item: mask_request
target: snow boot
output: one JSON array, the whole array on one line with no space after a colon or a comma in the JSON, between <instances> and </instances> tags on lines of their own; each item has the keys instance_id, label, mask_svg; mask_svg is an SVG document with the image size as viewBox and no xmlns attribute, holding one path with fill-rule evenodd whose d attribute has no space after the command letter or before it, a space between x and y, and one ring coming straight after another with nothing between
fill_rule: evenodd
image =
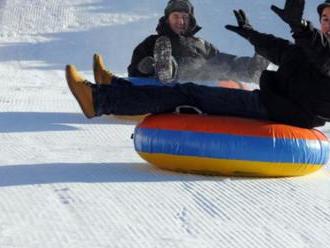
<instances>
[{"instance_id":1,"label":"snow boot","mask_svg":"<svg viewBox=\"0 0 330 248\"><path fill-rule=\"evenodd\" d=\"M161 36L156 40L153 52L154 53L155 69L155 76L161 81L165 83L169 83L173 81L173 77L172 58L172 51L171 42L169 38L165 36Z\"/></svg>"},{"instance_id":2,"label":"snow boot","mask_svg":"<svg viewBox=\"0 0 330 248\"><path fill-rule=\"evenodd\" d=\"M92 84L86 80L81 76L79 74L76 68L72 65L67 65L66 68L66 79L69 87L72 93L78 102L84 114L87 118L91 118L96 116L96 115L93 104L92 88Z\"/></svg>"},{"instance_id":3,"label":"snow boot","mask_svg":"<svg viewBox=\"0 0 330 248\"><path fill-rule=\"evenodd\" d=\"M93 65L94 77L96 84L110 84L112 80L113 75L110 71L106 70L102 56L98 54L94 54L93 59Z\"/></svg>"}]
</instances>

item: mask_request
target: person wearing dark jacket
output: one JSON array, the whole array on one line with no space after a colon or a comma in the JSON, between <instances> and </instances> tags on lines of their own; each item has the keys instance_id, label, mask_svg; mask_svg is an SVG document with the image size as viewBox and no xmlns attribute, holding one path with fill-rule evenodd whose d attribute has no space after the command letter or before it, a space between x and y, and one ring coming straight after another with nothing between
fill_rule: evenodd
<instances>
[{"instance_id":1,"label":"person wearing dark jacket","mask_svg":"<svg viewBox=\"0 0 330 248\"><path fill-rule=\"evenodd\" d=\"M194 6L187 0L170 0L167 5L164 11L164 16L160 18L156 29L157 34L151 35L144 40L134 49L130 65L128 67L128 77L154 77L159 79L164 82L169 82L173 80L184 81L186 82L191 80L196 81L227 80L228 79L249 82L257 82L262 70L266 69L270 63L262 57L256 54L252 57L239 57L221 52L211 43L195 36L201 28L197 23L194 13Z\"/></svg>"},{"instance_id":2,"label":"person wearing dark jacket","mask_svg":"<svg viewBox=\"0 0 330 248\"><path fill-rule=\"evenodd\" d=\"M287 0L283 10L275 6L270 7L279 17L291 27L295 44L288 41L271 35L260 33L254 30L242 10L234 11L239 26L226 25L226 28L244 37L255 47L256 51L264 56L279 67L277 71L263 71L260 81L260 90L249 91L197 85L192 83L178 84L171 86L135 86L123 79L112 76L112 81L119 83L106 85L97 85L87 82L81 77L73 66L66 66L66 76L69 87L79 103L85 116L90 118L104 114L129 115L170 112L175 110L179 105L188 105L193 106L210 115L227 115L268 120L306 128L320 127L330 120L330 40L329 35L330 29L329 20L330 16L328 0L318 8L320 15L321 31L313 27L310 22L303 20L304 0Z\"/></svg>"}]
</instances>

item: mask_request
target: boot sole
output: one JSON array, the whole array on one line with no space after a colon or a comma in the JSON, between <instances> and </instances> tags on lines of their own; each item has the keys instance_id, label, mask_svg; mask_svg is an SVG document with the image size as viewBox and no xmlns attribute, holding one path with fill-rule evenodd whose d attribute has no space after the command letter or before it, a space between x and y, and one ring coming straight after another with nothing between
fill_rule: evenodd
<instances>
[{"instance_id":1,"label":"boot sole","mask_svg":"<svg viewBox=\"0 0 330 248\"><path fill-rule=\"evenodd\" d=\"M171 42L169 38L165 36L161 36L156 40L154 48L155 71L155 73L158 77L159 80L163 82L169 82L173 80L172 73L173 75L172 68L172 60L171 62L172 51Z\"/></svg>"}]
</instances>

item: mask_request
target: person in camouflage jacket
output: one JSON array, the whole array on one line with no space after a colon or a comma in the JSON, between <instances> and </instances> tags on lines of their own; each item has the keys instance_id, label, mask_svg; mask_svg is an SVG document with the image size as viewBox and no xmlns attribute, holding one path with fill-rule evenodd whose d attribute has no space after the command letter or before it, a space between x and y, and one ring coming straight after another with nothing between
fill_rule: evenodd
<instances>
[{"instance_id":1,"label":"person in camouflage jacket","mask_svg":"<svg viewBox=\"0 0 330 248\"><path fill-rule=\"evenodd\" d=\"M197 24L194 14L194 6L187 0L170 0L167 5L164 12L164 16L160 18L156 29L157 33L148 37L135 48L132 56L131 63L128 68L128 73L129 77L151 77L158 78L158 71L154 68L155 60L154 62L155 44L160 37L166 37L170 42L172 59L170 63L173 68L170 79L181 81L197 81L228 80L226 79L250 82L257 82L261 72L270 64L267 60L256 54L252 57L240 57L220 52L214 45L207 41L195 36L197 32L202 28Z\"/></svg>"}]
</instances>

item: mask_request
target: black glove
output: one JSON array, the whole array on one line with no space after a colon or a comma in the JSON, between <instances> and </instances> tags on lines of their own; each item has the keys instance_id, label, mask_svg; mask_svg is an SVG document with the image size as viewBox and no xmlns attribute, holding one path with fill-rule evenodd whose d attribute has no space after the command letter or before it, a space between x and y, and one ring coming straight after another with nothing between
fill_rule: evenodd
<instances>
[{"instance_id":1,"label":"black glove","mask_svg":"<svg viewBox=\"0 0 330 248\"><path fill-rule=\"evenodd\" d=\"M275 12L279 17L291 27L293 33L299 31L305 27L305 23L302 19L303 14L304 10L305 0L286 0L285 6L284 9L281 9L276 6L272 5L271 10Z\"/></svg>"},{"instance_id":2,"label":"black glove","mask_svg":"<svg viewBox=\"0 0 330 248\"><path fill-rule=\"evenodd\" d=\"M237 20L238 26L228 25L225 26L225 28L238 34L242 36L243 37L248 39L251 32L252 30L253 32L253 28L249 22L244 11L240 9L239 11L235 10L233 11Z\"/></svg>"}]
</instances>

